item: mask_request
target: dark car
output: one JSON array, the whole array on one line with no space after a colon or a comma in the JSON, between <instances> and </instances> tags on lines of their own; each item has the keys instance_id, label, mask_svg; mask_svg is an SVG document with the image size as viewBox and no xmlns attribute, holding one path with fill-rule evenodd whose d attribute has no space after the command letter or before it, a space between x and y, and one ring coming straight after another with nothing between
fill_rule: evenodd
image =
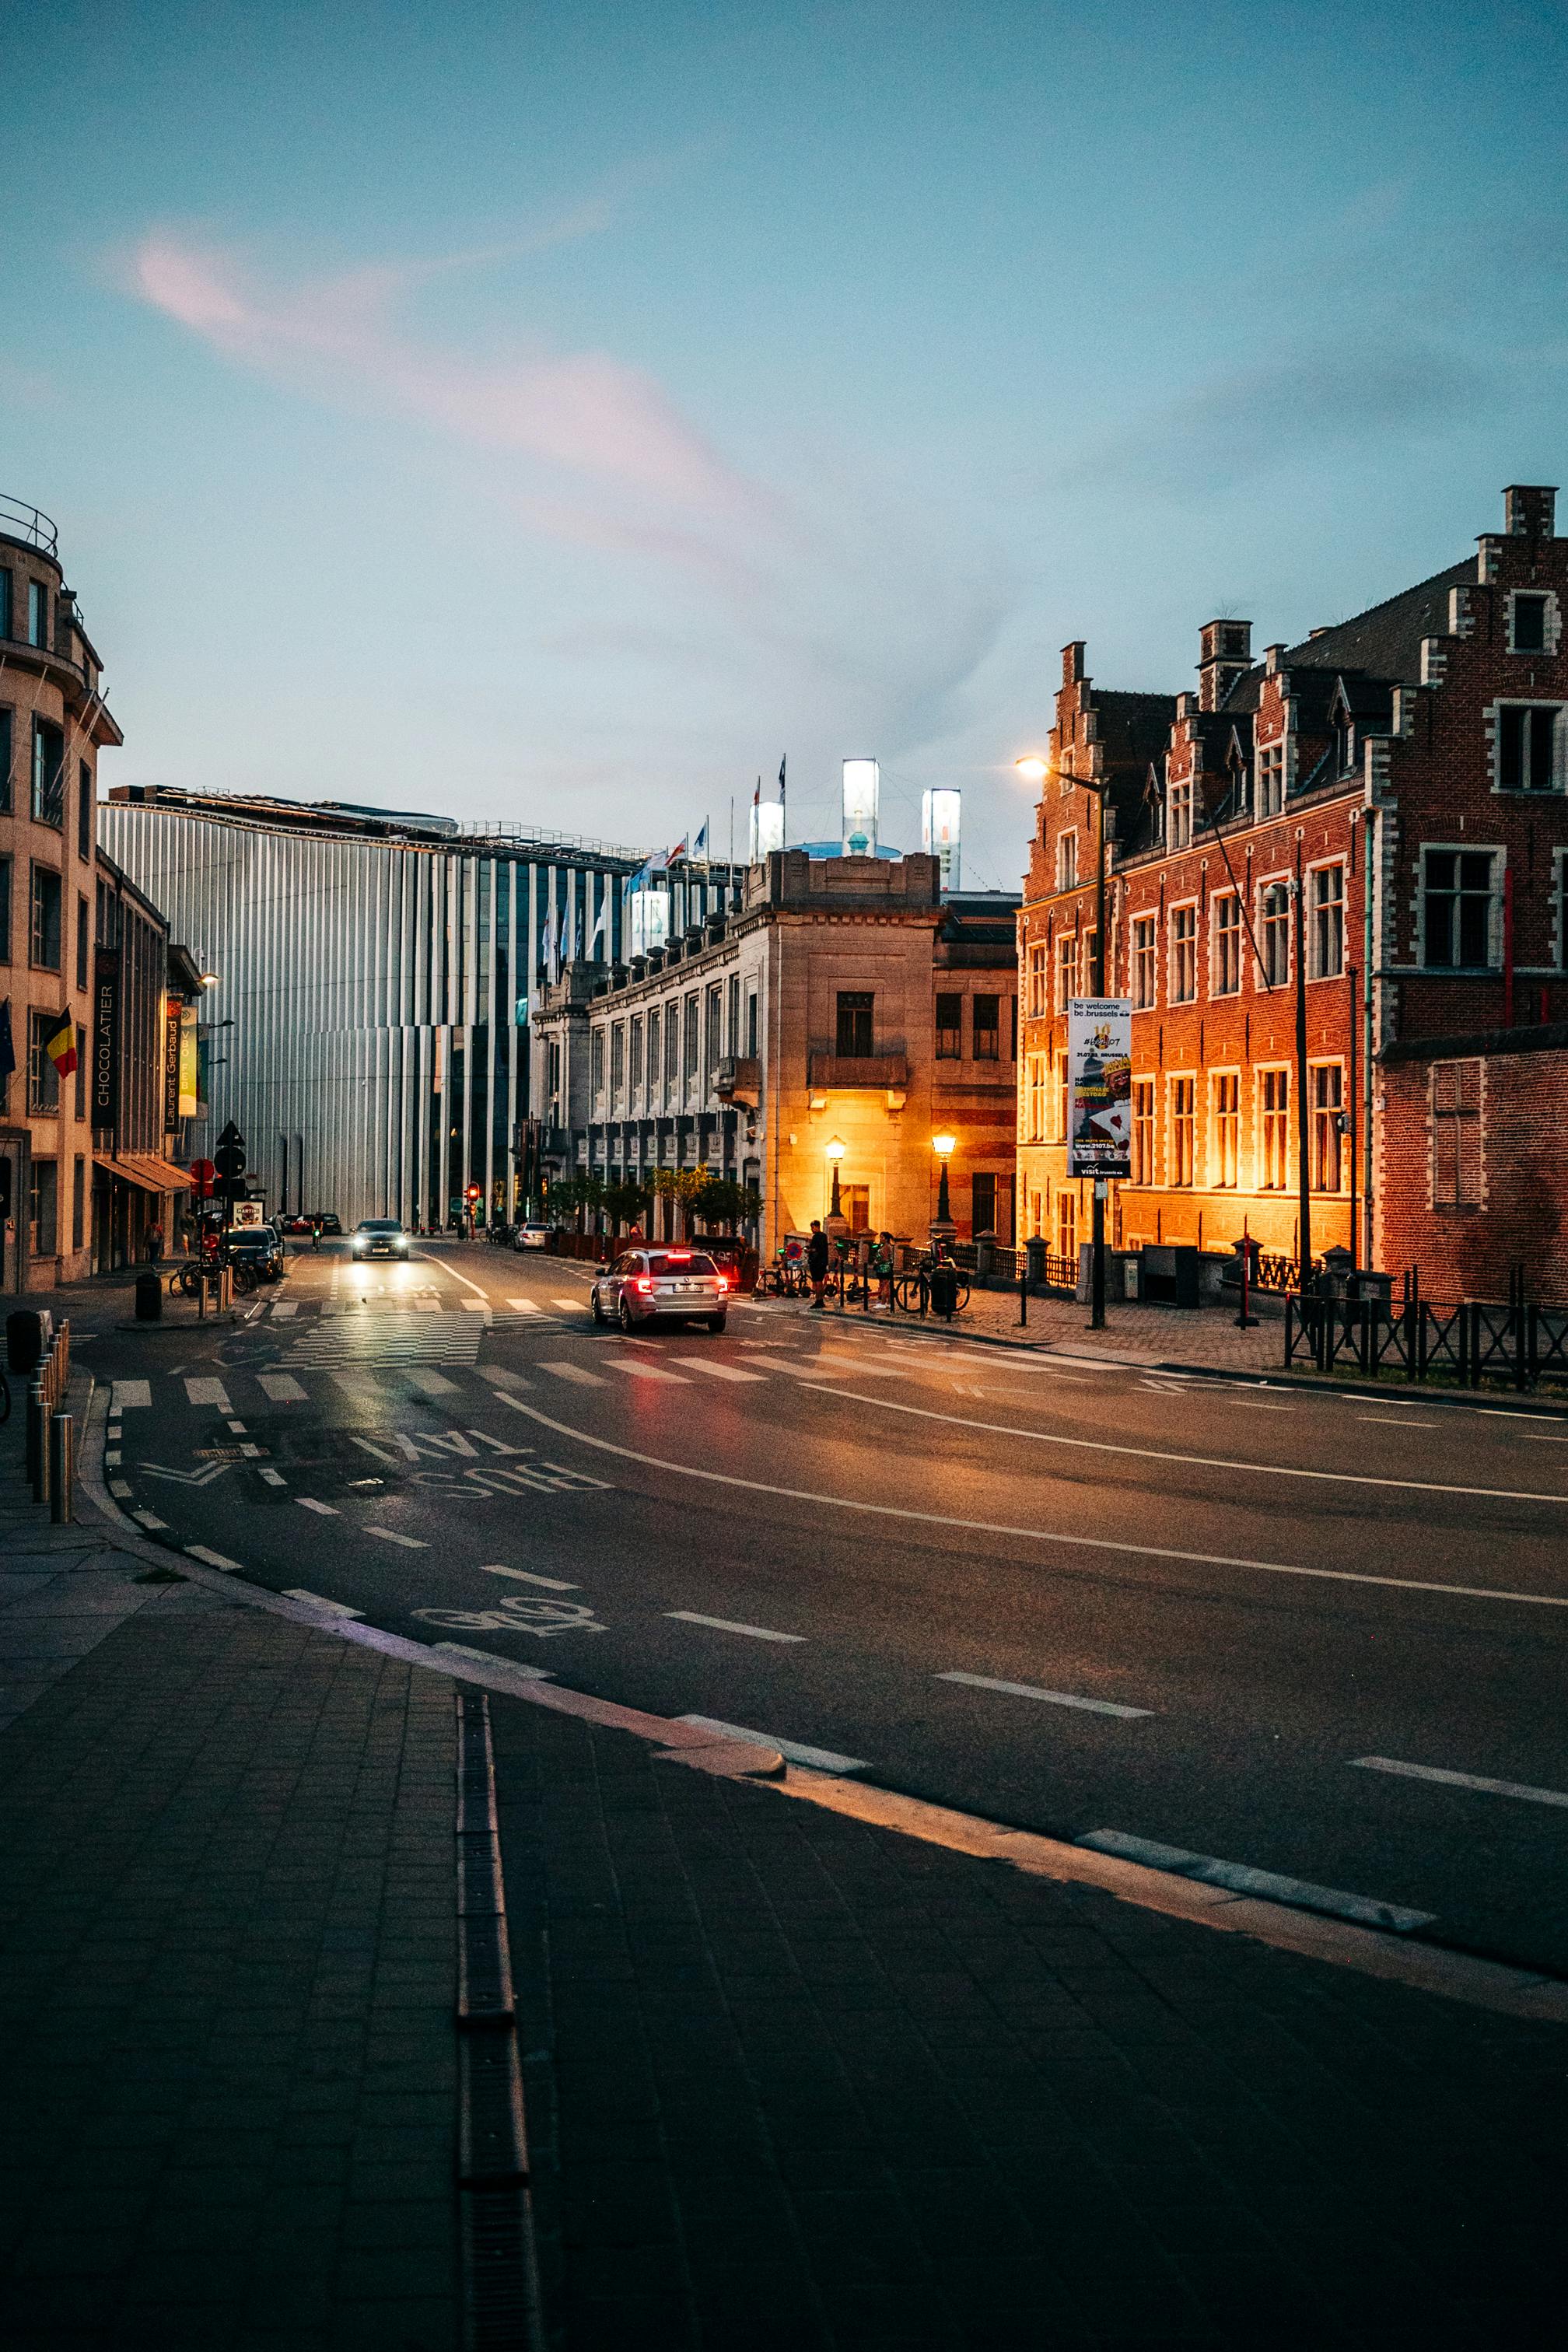
<instances>
[{"instance_id":1,"label":"dark car","mask_svg":"<svg viewBox=\"0 0 1568 2352\"><path fill-rule=\"evenodd\" d=\"M294 1236L309 1236L312 1230L311 1220L301 1213L281 1217L279 1222L283 1234Z\"/></svg>"},{"instance_id":2,"label":"dark car","mask_svg":"<svg viewBox=\"0 0 1568 2352\"><path fill-rule=\"evenodd\" d=\"M337 1213L322 1212L308 1213L305 1223L307 1229L317 1228L323 1236L341 1236L343 1229Z\"/></svg>"},{"instance_id":3,"label":"dark car","mask_svg":"<svg viewBox=\"0 0 1568 2352\"><path fill-rule=\"evenodd\" d=\"M356 1259L382 1256L406 1260L410 1253L409 1239L399 1221L388 1219L372 1219L360 1222L352 1237L352 1255Z\"/></svg>"},{"instance_id":4,"label":"dark car","mask_svg":"<svg viewBox=\"0 0 1568 2352\"><path fill-rule=\"evenodd\" d=\"M231 1262L242 1261L248 1265L260 1279L274 1281L281 1278L284 1272L284 1260L280 1238L269 1225L232 1229L225 1235L224 1245L226 1254Z\"/></svg>"}]
</instances>

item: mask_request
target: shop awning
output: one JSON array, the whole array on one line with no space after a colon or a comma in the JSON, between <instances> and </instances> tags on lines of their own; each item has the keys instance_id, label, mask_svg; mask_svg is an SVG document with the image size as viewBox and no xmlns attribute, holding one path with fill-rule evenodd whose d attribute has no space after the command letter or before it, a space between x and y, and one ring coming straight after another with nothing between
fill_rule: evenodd
<instances>
[{"instance_id":1,"label":"shop awning","mask_svg":"<svg viewBox=\"0 0 1568 2352\"><path fill-rule=\"evenodd\" d=\"M107 1173L150 1192L171 1193L192 1188L193 1180L188 1172L159 1156L151 1154L116 1154L94 1152L95 1166Z\"/></svg>"}]
</instances>

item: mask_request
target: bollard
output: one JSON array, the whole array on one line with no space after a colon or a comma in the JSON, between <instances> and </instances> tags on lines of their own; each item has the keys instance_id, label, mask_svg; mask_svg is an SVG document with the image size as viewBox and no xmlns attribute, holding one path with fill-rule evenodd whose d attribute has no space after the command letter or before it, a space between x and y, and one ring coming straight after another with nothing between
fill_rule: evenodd
<instances>
[{"instance_id":1,"label":"bollard","mask_svg":"<svg viewBox=\"0 0 1568 2352\"><path fill-rule=\"evenodd\" d=\"M29 1486L37 1491L38 1478L37 1461L39 1448L43 1442L43 1424L36 1381L28 1385L26 1401L26 1439L25 1475Z\"/></svg>"},{"instance_id":2,"label":"bollard","mask_svg":"<svg viewBox=\"0 0 1568 2352\"><path fill-rule=\"evenodd\" d=\"M68 1523L73 1519L73 1490L75 1471L74 1421L69 1413L61 1412L54 1414L49 1424L49 1494L51 1519L55 1524Z\"/></svg>"},{"instance_id":3,"label":"bollard","mask_svg":"<svg viewBox=\"0 0 1568 2352\"><path fill-rule=\"evenodd\" d=\"M31 1451L31 1464L33 1474L33 1495L36 1502L46 1502L49 1499L47 1418L48 1409L42 1377L34 1381L29 1392L30 1426L37 1431Z\"/></svg>"},{"instance_id":4,"label":"bollard","mask_svg":"<svg viewBox=\"0 0 1568 2352\"><path fill-rule=\"evenodd\" d=\"M68 1389L70 1375L70 1326L68 1318L64 1318L60 1328L60 1337L62 1369L62 1393Z\"/></svg>"}]
</instances>

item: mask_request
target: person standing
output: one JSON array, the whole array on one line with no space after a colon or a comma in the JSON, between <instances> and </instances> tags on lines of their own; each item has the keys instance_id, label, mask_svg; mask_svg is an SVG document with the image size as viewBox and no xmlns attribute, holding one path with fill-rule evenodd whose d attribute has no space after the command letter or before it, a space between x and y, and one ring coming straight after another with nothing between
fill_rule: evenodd
<instances>
[{"instance_id":1,"label":"person standing","mask_svg":"<svg viewBox=\"0 0 1568 2352\"><path fill-rule=\"evenodd\" d=\"M892 1237L885 1228L879 1235L876 1255L876 1268L879 1278L879 1306L890 1309L892 1305L892 1282L894 1267L894 1252Z\"/></svg>"},{"instance_id":2,"label":"person standing","mask_svg":"<svg viewBox=\"0 0 1568 2352\"><path fill-rule=\"evenodd\" d=\"M162 1254L163 1243L163 1229L158 1218L154 1216L144 1228L144 1244L149 1263L155 1267Z\"/></svg>"},{"instance_id":3,"label":"person standing","mask_svg":"<svg viewBox=\"0 0 1568 2352\"><path fill-rule=\"evenodd\" d=\"M823 1311L825 1287L829 1260L829 1244L828 1238L819 1221L813 1218L805 1252L807 1270L812 1290L812 1307L814 1311Z\"/></svg>"}]
</instances>

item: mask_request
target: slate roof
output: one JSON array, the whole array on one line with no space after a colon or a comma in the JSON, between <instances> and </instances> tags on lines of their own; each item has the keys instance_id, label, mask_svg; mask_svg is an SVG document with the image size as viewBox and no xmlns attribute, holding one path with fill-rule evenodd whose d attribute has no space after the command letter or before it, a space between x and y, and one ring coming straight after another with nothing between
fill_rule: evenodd
<instances>
[{"instance_id":1,"label":"slate roof","mask_svg":"<svg viewBox=\"0 0 1568 2352\"><path fill-rule=\"evenodd\" d=\"M1421 639L1447 632L1448 590L1455 585L1474 584L1478 573L1473 555L1354 617L1320 633L1289 650L1284 664L1292 670L1298 666L1339 671L1356 670L1390 682L1415 682L1419 677Z\"/></svg>"}]
</instances>

